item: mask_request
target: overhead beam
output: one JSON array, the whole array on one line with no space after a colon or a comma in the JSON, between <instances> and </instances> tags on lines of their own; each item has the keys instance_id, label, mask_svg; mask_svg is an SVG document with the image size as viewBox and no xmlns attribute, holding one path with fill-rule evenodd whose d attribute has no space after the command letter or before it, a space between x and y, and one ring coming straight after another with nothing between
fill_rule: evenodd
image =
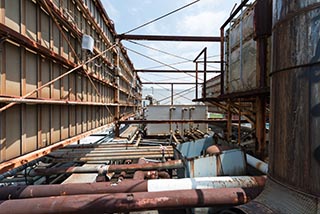
<instances>
[{"instance_id":1,"label":"overhead beam","mask_svg":"<svg viewBox=\"0 0 320 214\"><path fill-rule=\"evenodd\" d=\"M173 85L171 84L178 85L193 85L196 83L192 82L142 82L142 84L150 84L165 85ZM201 84L203 83L199 83L197 84Z\"/></svg>"},{"instance_id":2,"label":"overhead beam","mask_svg":"<svg viewBox=\"0 0 320 214\"><path fill-rule=\"evenodd\" d=\"M116 36L121 40L143 40L162 41L174 41L193 42L220 42L221 40L220 36L179 36L159 35L133 35L121 34Z\"/></svg>"},{"instance_id":3,"label":"overhead beam","mask_svg":"<svg viewBox=\"0 0 320 214\"><path fill-rule=\"evenodd\" d=\"M186 119L181 119L183 120L177 119L173 119L175 120L134 120L118 121L119 124L158 124L175 123L204 123L215 122L215 120L199 119L192 120Z\"/></svg>"},{"instance_id":4,"label":"overhead beam","mask_svg":"<svg viewBox=\"0 0 320 214\"><path fill-rule=\"evenodd\" d=\"M196 73L196 71L194 70L151 70L139 69L134 71L136 71L136 72L153 73ZM222 71L218 70L209 70L205 72L209 73L219 73ZM203 70L199 70L198 73L202 73L204 72Z\"/></svg>"}]
</instances>

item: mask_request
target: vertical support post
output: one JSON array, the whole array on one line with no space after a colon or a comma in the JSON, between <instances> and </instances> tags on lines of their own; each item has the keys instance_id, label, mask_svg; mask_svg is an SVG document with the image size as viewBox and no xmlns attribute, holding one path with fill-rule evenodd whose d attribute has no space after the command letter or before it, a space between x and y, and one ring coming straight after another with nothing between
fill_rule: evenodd
<instances>
[{"instance_id":1,"label":"vertical support post","mask_svg":"<svg viewBox=\"0 0 320 214\"><path fill-rule=\"evenodd\" d=\"M119 40L117 37L116 42L117 43L116 50L116 61L115 76L116 80L115 103L117 104L115 108L115 122L116 120L115 129L115 136L116 138L120 136L120 126L117 122L120 118L120 76L119 78L120 72L120 52L121 52L119 44Z\"/></svg>"},{"instance_id":2,"label":"vertical support post","mask_svg":"<svg viewBox=\"0 0 320 214\"><path fill-rule=\"evenodd\" d=\"M171 107L173 104L173 96L174 98L173 89L173 83L171 83Z\"/></svg>"},{"instance_id":3,"label":"vertical support post","mask_svg":"<svg viewBox=\"0 0 320 214\"><path fill-rule=\"evenodd\" d=\"M221 45L220 50L220 56L221 60L220 64L221 74L221 95L225 94L224 93L224 28L221 28L220 31L220 36L221 40L220 47Z\"/></svg>"},{"instance_id":4,"label":"vertical support post","mask_svg":"<svg viewBox=\"0 0 320 214\"><path fill-rule=\"evenodd\" d=\"M196 62L196 75L195 79L196 78L195 93L196 97L195 95L197 101L198 97L198 62Z\"/></svg>"},{"instance_id":5,"label":"vertical support post","mask_svg":"<svg viewBox=\"0 0 320 214\"><path fill-rule=\"evenodd\" d=\"M207 78L206 78L207 62L207 48L205 48L204 51L204 76L203 91L203 97L205 100L206 96L206 84Z\"/></svg>"},{"instance_id":6,"label":"vertical support post","mask_svg":"<svg viewBox=\"0 0 320 214\"><path fill-rule=\"evenodd\" d=\"M231 105L230 100L228 100L227 109L227 140L229 141L231 140L232 124L232 120Z\"/></svg>"},{"instance_id":7,"label":"vertical support post","mask_svg":"<svg viewBox=\"0 0 320 214\"><path fill-rule=\"evenodd\" d=\"M267 65L268 57L267 59L268 47L268 38L272 33L272 1L270 0L266 1L258 0L254 10L254 39L256 40L257 54L256 58L257 70L257 78L256 83L259 88L263 88L267 86ZM258 157L263 160L266 155L266 129L265 125L266 121L266 109L267 97L265 96L256 97L256 140L257 138L256 148L255 152Z\"/></svg>"},{"instance_id":8,"label":"vertical support post","mask_svg":"<svg viewBox=\"0 0 320 214\"><path fill-rule=\"evenodd\" d=\"M266 154L266 101L266 97L264 96L257 96L256 99L256 136L257 142L255 151L257 156L258 157L263 160L265 158ZM259 37L256 39L257 43L257 59L256 57L257 63L257 85L261 88L262 88L266 87L267 71L267 37L263 36L264 37Z\"/></svg>"},{"instance_id":9,"label":"vertical support post","mask_svg":"<svg viewBox=\"0 0 320 214\"><path fill-rule=\"evenodd\" d=\"M240 147L241 139L241 102L239 102L239 111L238 118L239 116L238 121L238 144Z\"/></svg>"},{"instance_id":10,"label":"vertical support post","mask_svg":"<svg viewBox=\"0 0 320 214\"><path fill-rule=\"evenodd\" d=\"M256 137L257 139L256 154L259 158L263 160L265 158L266 148L266 125L265 127L266 119L265 121L266 115L266 98L264 97L257 97L256 100Z\"/></svg>"}]
</instances>

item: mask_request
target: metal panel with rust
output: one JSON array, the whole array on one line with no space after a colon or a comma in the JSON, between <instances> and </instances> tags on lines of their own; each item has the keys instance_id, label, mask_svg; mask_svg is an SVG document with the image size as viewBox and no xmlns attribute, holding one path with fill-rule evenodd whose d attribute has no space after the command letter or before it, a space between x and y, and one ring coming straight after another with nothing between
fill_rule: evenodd
<instances>
[{"instance_id":1,"label":"metal panel with rust","mask_svg":"<svg viewBox=\"0 0 320 214\"><path fill-rule=\"evenodd\" d=\"M58 142L62 140L75 139L83 133L108 124L114 121L116 109L114 95L118 90L120 94L119 106L120 112L128 114L132 113L135 105L139 105L140 99L132 98L129 93L132 89L131 82L136 82L137 78L133 74L133 67L125 51L121 49L119 86L112 83L114 77L111 68L117 56L116 50L112 48L103 56L62 78L60 76L71 70L80 64L110 47L115 40L114 28L110 25L110 21L100 3L92 0L85 1L67 1L1 0L0 5L0 36L5 39L0 44L1 53L0 104L1 129L0 134L0 162L4 162ZM90 54L81 48L82 33L88 34L94 38L94 52ZM41 89L38 88L59 77L51 84ZM32 158L42 156L43 154L33 155ZM90 7L85 6L90 3Z\"/></svg>"},{"instance_id":2,"label":"metal panel with rust","mask_svg":"<svg viewBox=\"0 0 320 214\"><path fill-rule=\"evenodd\" d=\"M263 80L267 82L265 86L260 86L259 81L259 62L257 58L259 49L258 48L257 36L264 35L266 39L269 35L268 32L270 23L262 22L270 18L269 13L271 8L257 3L255 3L243 10L243 11L230 27L227 31L227 35L226 37L227 43L225 52L226 54L226 71L224 74L226 92L229 93L243 92L269 86L268 76L269 70L266 71L267 73ZM270 40L266 40L268 48L264 54L266 55L267 64L270 64ZM269 65L267 69L270 69Z\"/></svg>"},{"instance_id":3,"label":"metal panel with rust","mask_svg":"<svg viewBox=\"0 0 320 214\"><path fill-rule=\"evenodd\" d=\"M307 1L274 1L273 52L273 70L271 76L272 90L271 95L271 107L272 111L271 132L270 159L269 170L270 176L274 178L278 181L300 191L320 197L320 156L319 152L320 144L320 102L320 88L319 73L320 69L319 64L320 59L319 10L320 6L319 1L313 0Z\"/></svg>"},{"instance_id":4,"label":"metal panel with rust","mask_svg":"<svg viewBox=\"0 0 320 214\"><path fill-rule=\"evenodd\" d=\"M177 105L173 106L163 105L157 105L153 106L149 105L146 114L146 119L149 120L188 120L207 119L207 106L203 105L191 105L193 106L185 105ZM186 130L198 127L202 132L207 132L208 126L207 124L196 124L192 123L184 124L183 123L177 124L174 123L170 124L169 122L165 124L147 124L147 131L148 135L166 135L170 134L170 130L174 131L178 129L182 134Z\"/></svg>"},{"instance_id":5,"label":"metal panel with rust","mask_svg":"<svg viewBox=\"0 0 320 214\"><path fill-rule=\"evenodd\" d=\"M245 156L242 150L236 149L226 150L217 155L193 158L188 160L187 163L188 168L186 173L187 177L209 177L213 176L232 175L244 175L246 172L246 165Z\"/></svg>"}]
</instances>

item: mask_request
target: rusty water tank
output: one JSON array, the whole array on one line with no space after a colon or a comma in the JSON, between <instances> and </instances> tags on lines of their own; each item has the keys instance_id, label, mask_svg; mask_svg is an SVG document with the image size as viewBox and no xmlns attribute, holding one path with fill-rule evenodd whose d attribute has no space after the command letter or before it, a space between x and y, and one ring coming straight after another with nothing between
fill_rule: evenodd
<instances>
[{"instance_id":1,"label":"rusty water tank","mask_svg":"<svg viewBox=\"0 0 320 214\"><path fill-rule=\"evenodd\" d=\"M317 0L274 0L273 7L273 53L272 57L273 61L271 75L271 133L269 155L270 159L269 166L269 173L270 177L283 184L292 187L296 190L319 197L320 195L320 156L319 152L320 148L320 2Z\"/></svg>"},{"instance_id":2,"label":"rusty water tank","mask_svg":"<svg viewBox=\"0 0 320 214\"><path fill-rule=\"evenodd\" d=\"M221 213L270 214L299 214L304 213L320 214L320 4L319 0L273 0L272 54L272 64L270 73L271 79L271 122L269 152L269 161L268 178L263 192L254 200L244 205L232 209ZM261 2L266 0L257 0Z\"/></svg>"}]
</instances>

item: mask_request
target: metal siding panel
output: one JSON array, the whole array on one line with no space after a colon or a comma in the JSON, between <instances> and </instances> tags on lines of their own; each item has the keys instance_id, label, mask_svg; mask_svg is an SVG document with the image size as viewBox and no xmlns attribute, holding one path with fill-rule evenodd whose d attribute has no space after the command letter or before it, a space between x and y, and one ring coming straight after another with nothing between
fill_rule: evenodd
<instances>
[{"instance_id":1,"label":"metal siding panel","mask_svg":"<svg viewBox=\"0 0 320 214\"><path fill-rule=\"evenodd\" d=\"M20 32L20 1L14 0L6 0L5 3L5 25L9 26L9 27L18 32ZM16 9L13 9L14 8Z\"/></svg>"},{"instance_id":2,"label":"metal siding panel","mask_svg":"<svg viewBox=\"0 0 320 214\"><path fill-rule=\"evenodd\" d=\"M64 77L61 80L61 88L62 86L61 93L61 98L64 99L69 99L69 78L70 76L69 75ZM67 70L66 68L62 67L61 74L65 73Z\"/></svg>"},{"instance_id":3,"label":"metal siding panel","mask_svg":"<svg viewBox=\"0 0 320 214\"><path fill-rule=\"evenodd\" d=\"M87 123L88 125L88 114L87 114L89 106L88 108L88 106L84 106L82 109L82 128L84 132L88 130Z\"/></svg>"},{"instance_id":4,"label":"metal siding panel","mask_svg":"<svg viewBox=\"0 0 320 214\"><path fill-rule=\"evenodd\" d=\"M21 107L20 105L16 105L7 110L6 111L6 146L6 160L16 157L20 155L21 147L21 116L20 111L21 113Z\"/></svg>"},{"instance_id":5,"label":"metal siding panel","mask_svg":"<svg viewBox=\"0 0 320 214\"><path fill-rule=\"evenodd\" d=\"M82 131L82 107L80 106L76 106L76 130L77 134L81 133Z\"/></svg>"},{"instance_id":6,"label":"metal siding panel","mask_svg":"<svg viewBox=\"0 0 320 214\"><path fill-rule=\"evenodd\" d=\"M50 64L48 60L44 58L41 58L41 76L41 81L42 85L43 85L50 81L51 72L50 69ZM41 98L50 98L50 86L46 86L48 87L44 87L41 91Z\"/></svg>"},{"instance_id":7,"label":"metal siding panel","mask_svg":"<svg viewBox=\"0 0 320 214\"><path fill-rule=\"evenodd\" d=\"M58 28L54 22L52 24L52 29L53 45L53 51L58 54L59 54L60 46L60 32Z\"/></svg>"},{"instance_id":8,"label":"metal siding panel","mask_svg":"<svg viewBox=\"0 0 320 214\"><path fill-rule=\"evenodd\" d=\"M74 106L69 106L69 130L70 136L75 136L76 132L76 107Z\"/></svg>"},{"instance_id":9,"label":"metal siding panel","mask_svg":"<svg viewBox=\"0 0 320 214\"><path fill-rule=\"evenodd\" d=\"M51 129L51 144L55 142L61 141L60 140L60 106L54 106L53 104L52 108L52 112Z\"/></svg>"},{"instance_id":10,"label":"metal siding panel","mask_svg":"<svg viewBox=\"0 0 320 214\"><path fill-rule=\"evenodd\" d=\"M27 11L26 20L26 36L31 39L35 41L37 41L37 5L32 1L26 1L26 13Z\"/></svg>"},{"instance_id":11,"label":"metal siding panel","mask_svg":"<svg viewBox=\"0 0 320 214\"><path fill-rule=\"evenodd\" d=\"M68 110L68 106L61 106L61 138L62 140L68 138L69 136L69 130L68 132L69 127L69 123L68 114L69 116Z\"/></svg>"},{"instance_id":12,"label":"metal siding panel","mask_svg":"<svg viewBox=\"0 0 320 214\"><path fill-rule=\"evenodd\" d=\"M5 43L6 53L6 72L5 70L6 76L6 93L7 95L20 96L20 68L21 61L20 60L20 51L18 47L13 45L9 43Z\"/></svg>"},{"instance_id":13,"label":"metal siding panel","mask_svg":"<svg viewBox=\"0 0 320 214\"><path fill-rule=\"evenodd\" d=\"M6 158L6 127L6 113L0 113L0 160L1 162L5 160ZM0 104L1 108L2 106L2 104Z\"/></svg>"},{"instance_id":14,"label":"metal siding panel","mask_svg":"<svg viewBox=\"0 0 320 214\"><path fill-rule=\"evenodd\" d=\"M74 101L76 100L76 95L75 97L76 91L76 75L75 73L71 73L69 76L69 100Z\"/></svg>"},{"instance_id":15,"label":"metal siding panel","mask_svg":"<svg viewBox=\"0 0 320 214\"><path fill-rule=\"evenodd\" d=\"M42 105L41 108L41 143L41 147L47 146L50 145L50 110L50 106L46 105Z\"/></svg>"},{"instance_id":16,"label":"metal siding panel","mask_svg":"<svg viewBox=\"0 0 320 214\"><path fill-rule=\"evenodd\" d=\"M56 81L55 81L53 85L53 89L52 91L53 95L51 97L55 99L60 99L60 81L62 80L58 80ZM59 76L60 76L60 66L57 64L53 63L53 69L52 74L53 72L52 79L53 79Z\"/></svg>"},{"instance_id":17,"label":"metal siding panel","mask_svg":"<svg viewBox=\"0 0 320 214\"><path fill-rule=\"evenodd\" d=\"M28 51L26 51L26 56L25 54L26 60L26 93L28 93L36 89L37 87L37 55L32 53ZM32 98L36 98L37 97L37 93L35 93L28 97Z\"/></svg>"},{"instance_id":18,"label":"metal siding panel","mask_svg":"<svg viewBox=\"0 0 320 214\"><path fill-rule=\"evenodd\" d=\"M33 151L37 149L37 106L35 105L26 105L25 110L26 115L25 116L24 126L25 128L25 136L26 134L25 142L22 143L26 144L21 147L24 148L23 153L25 153Z\"/></svg>"},{"instance_id":19,"label":"metal siding panel","mask_svg":"<svg viewBox=\"0 0 320 214\"><path fill-rule=\"evenodd\" d=\"M50 47L50 21L49 17L45 12L41 11L41 16L40 14L41 22L41 44L47 48L49 49Z\"/></svg>"}]
</instances>

